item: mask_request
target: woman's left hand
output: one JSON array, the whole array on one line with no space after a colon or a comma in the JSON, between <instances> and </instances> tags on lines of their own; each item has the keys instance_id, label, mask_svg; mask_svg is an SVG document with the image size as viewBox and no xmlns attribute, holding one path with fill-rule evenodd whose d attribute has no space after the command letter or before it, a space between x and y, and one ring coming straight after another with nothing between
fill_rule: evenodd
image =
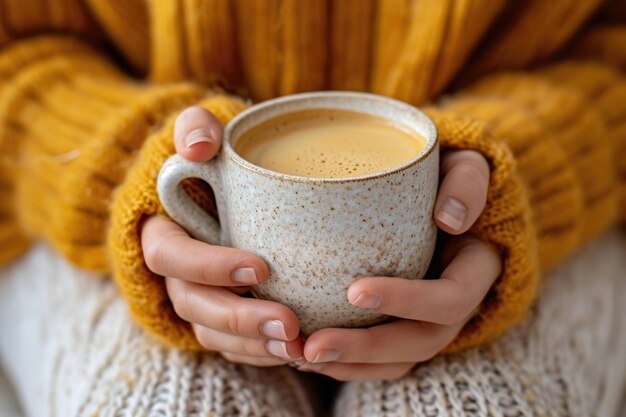
<instances>
[{"instance_id":1,"label":"woman's left hand","mask_svg":"<svg viewBox=\"0 0 626 417\"><path fill-rule=\"evenodd\" d=\"M434 219L438 227L452 236L447 240L440 255L440 262L445 266L438 280L413 280L385 277L371 277L359 279L349 287L347 296L350 303L361 308L369 308L401 320L362 329L348 329L330 328L317 331L307 339L304 348L304 361L300 369L312 371L344 381L353 380L389 380L403 377L417 363L430 359L452 342L477 309L501 272L502 265L499 256L480 240L466 233L483 210L486 200L489 178L489 167L482 155L473 151L451 151L442 155L441 184L434 211Z\"/></svg>"}]
</instances>

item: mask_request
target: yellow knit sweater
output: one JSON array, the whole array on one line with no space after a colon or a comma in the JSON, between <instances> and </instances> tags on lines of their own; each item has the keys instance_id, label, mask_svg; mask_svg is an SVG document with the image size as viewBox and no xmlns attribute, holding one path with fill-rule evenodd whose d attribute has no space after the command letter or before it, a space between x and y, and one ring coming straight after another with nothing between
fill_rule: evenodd
<instances>
[{"instance_id":1,"label":"yellow knit sweater","mask_svg":"<svg viewBox=\"0 0 626 417\"><path fill-rule=\"evenodd\" d=\"M225 123L248 105L245 99L259 100L300 91L335 89L368 90L424 106L437 125L443 148L478 150L489 160L492 172L487 205L472 231L499 251L505 267L473 320L446 350L451 352L487 343L525 316L540 287L540 276L604 230L626 219L626 31L626 26L608 18L620 15L618 2L584 1L426 0L179 0L166 1L117 0L0 0L0 262L10 262L36 239L46 240L76 266L113 275L138 323L165 343L200 350L188 323L176 316L161 280L145 267L138 233L146 217L163 211L156 194L155 179L162 163L173 153L172 134L174 117L183 107L201 103ZM196 189L196 199L208 198Z\"/></svg>"}]
</instances>

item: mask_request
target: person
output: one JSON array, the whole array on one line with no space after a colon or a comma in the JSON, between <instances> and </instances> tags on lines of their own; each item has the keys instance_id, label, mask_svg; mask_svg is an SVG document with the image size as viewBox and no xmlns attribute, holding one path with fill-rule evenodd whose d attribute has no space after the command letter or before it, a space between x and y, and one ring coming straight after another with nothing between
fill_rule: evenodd
<instances>
[{"instance_id":1,"label":"person","mask_svg":"<svg viewBox=\"0 0 626 417\"><path fill-rule=\"evenodd\" d=\"M326 329L312 334L304 344L299 334L298 317L281 303L240 297L252 286L265 281L269 277L268 266L258 256L241 250L209 245L193 239L179 226L162 216L152 216L142 226L142 243L147 267L164 278L168 294L178 315L191 323L196 337L205 349L219 352L229 361L261 366L280 365L295 361L303 361L302 369L311 369L342 380L392 379L403 375L416 363L432 357L451 342L478 306L500 273L500 260L495 252L476 238L466 235L448 243L442 255L447 265L438 280L411 281L399 278L362 278L348 288L347 300L360 308L373 308L385 314L406 319L364 329ZM434 220L441 229L453 235L463 235L480 215L486 199L489 171L487 161L476 150L451 151L443 156L441 174L443 178L435 207ZM213 115L201 107L190 107L179 114L174 132L177 151L189 160L204 161L215 155L222 141L222 126Z\"/></svg>"},{"instance_id":2,"label":"person","mask_svg":"<svg viewBox=\"0 0 626 417\"><path fill-rule=\"evenodd\" d=\"M598 237L626 217L625 162L626 58L620 44L626 33L618 20L625 15L619 2L531 2L521 5L476 0L468 2L313 1L165 2L73 0L31 8L5 0L0 28L0 104L2 211L0 230L2 261L8 264L0 281L1 356L29 415L149 414L157 411L167 415L312 415L314 406L299 381L304 371L346 381L334 406L336 415L482 415L502 413L586 415L599 408L609 415L616 409L624 382L626 331L623 321L623 238L614 232ZM219 151L223 125L248 104L233 93L258 101L283 94L329 88L373 91L423 106L436 124L442 147L441 183L433 216L442 233L435 279L419 281L373 277L360 278L346 291L347 302L397 317L393 322L362 329L323 329L302 340L295 314L279 303L245 297L250 287L268 278L268 267L256 254L199 243L166 217L156 195L155 178L164 160L176 151L189 160L206 161ZM148 71L151 83L135 80L103 54L102 39L107 38L136 74ZM214 210L210 193L194 181L186 188L208 211ZM600 388L586 392L586 376ZM93 279L90 275L113 276L115 282ZM75 35L42 34L56 28ZM598 351L612 364L598 366ZM281 366L299 360L298 370ZM541 284L542 297L531 311Z\"/></svg>"}]
</instances>

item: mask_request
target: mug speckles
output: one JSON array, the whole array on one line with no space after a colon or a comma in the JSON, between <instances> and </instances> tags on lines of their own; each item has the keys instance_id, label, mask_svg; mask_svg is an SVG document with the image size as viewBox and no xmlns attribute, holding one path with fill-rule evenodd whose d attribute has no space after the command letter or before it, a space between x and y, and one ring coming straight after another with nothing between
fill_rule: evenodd
<instances>
[{"instance_id":1,"label":"mug speckles","mask_svg":"<svg viewBox=\"0 0 626 417\"><path fill-rule=\"evenodd\" d=\"M209 243L235 247L255 253L266 261L270 269L270 279L253 289L256 296L278 301L292 308L300 320L301 331L306 335L325 327L358 327L373 324L386 318L377 312L354 307L347 300L347 289L356 278L367 276L394 276L412 279L422 278L428 267L434 249L436 230L432 217L438 182L439 156L436 130L431 120L412 106L384 97L362 93L340 92L319 92L287 96L255 105L233 119L225 129L223 148L215 160L205 163L188 162L175 154L164 164L158 179L159 196L168 213L194 236ZM427 146L417 157L391 170L359 177L318 179L292 176L266 170L245 160L235 153L232 146L245 130L280 114L315 108L335 108L369 113L391 119L417 131L427 140ZM182 180L191 177L202 178L214 188L220 219L219 224L193 203L179 185Z\"/></svg>"}]
</instances>

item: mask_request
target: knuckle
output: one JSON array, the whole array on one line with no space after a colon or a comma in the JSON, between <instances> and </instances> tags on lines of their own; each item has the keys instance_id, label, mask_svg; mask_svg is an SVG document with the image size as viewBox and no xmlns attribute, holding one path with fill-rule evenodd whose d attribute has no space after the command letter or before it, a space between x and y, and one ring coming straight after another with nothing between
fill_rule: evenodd
<instances>
[{"instance_id":1,"label":"knuckle","mask_svg":"<svg viewBox=\"0 0 626 417\"><path fill-rule=\"evenodd\" d=\"M239 334L240 332L241 320L240 320L238 311L232 308L226 315L225 327L228 332L234 334Z\"/></svg>"},{"instance_id":2,"label":"knuckle","mask_svg":"<svg viewBox=\"0 0 626 417\"><path fill-rule=\"evenodd\" d=\"M473 187L479 186L483 189L483 185L487 184L488 179L485 174L481 168L475 164L471 163L464 163L457 166L455 170L456 174L461 177L465 179L465 184L475 186Z\"/></svg>"},{"instance_id":3,"label":"knuckle","mask_svg":"<svg viewBox=\"0 0 626 417\"><path fill-rule=\"evenodd\" d=\"M260 353L267 354L266 350L260 346L261 342L258 340L248 338L244 338L241 344L242 355L252 356L256 356Z\"/></svg>"},{"instance_id":4,"label":"knuckle","mask_svg":"<svg viewBox=\"0 0 626 417\"><path fill-rule=\"evenodd\" d=\"M144 257L146 264L151 271L159 274L163 271L164 259L163 259L166 252L167 252L164 247L164 243L161 239L157 239L145 245L144 250Z\"/></svg>"},{"instance_id":5,"label":"knuckle","mask_svg":"<svg viewBox=\"0 0 626 417\"><path fill-rule=\"evenodd\" d=\"M203 347L208 350L214 350L214 345L212 337L206 332L202 331L202 329L197 327L198 326L194 326L194 331L196 338L202 347Z\"/></svg>"},{"instance_id":6,"label":"knuckle","mask_svg":"<svg viewBox=\"0 0 626 417\"><path fill-rule=\"evenodd\" d=\"M419 362L424 362L429 361L437 356L451 341L446 335L446 332L440 331L433 335L431 339L429 344L425 347L422 353L422 356L419 360Z\"/></svg>"},{"instance_id":7,"label":"knuckle","mask_svg":"<svg viewBox=\"0 0 626 417\"><path fill-rule=\"evenodd\" d=\"M201 281L209 285L217 285L220 283L215 282L214 275L215 277L215 265L211 262L203 262L201 268Z\"/></svg>"},{"instance_id":8,"label":"knuckle","mask_svg":"<svg viewBox=\"0 0 626 417\"><path fill-rule=\"evenodd\" d=\"M420 314L420 307L416 303L412 303L408 304L405 303L405 305L400 305L396 308L398 308L398 314L394 314L392 315L411 319L417 319ZM419 294L416 298L420 296Z\"/></svg>"},{"instance_id":9,"label":"knuckle","mask_svg":"<svg viewBox=\"0 0 626 417\"><path fill-rule=\"evenodd\" d=\"M448 325L452 325L457 324L463 321L471 311L472 309L465 300L457 300L449 305L441 321L441 324Z\"/></svg>"},{"instance_id":10,"label":"knuckle","mask_svg":"<svg viewBox=\"0 0 626 417\"><path fill-rule=\"evenodd\" d=\"M464 321L474 308L472 301L468 295L468 291L461 284L451 279L449 281L451 285L453 285L448 294L449 298L443 304L442 314L439 321L439 324L448 325L454 325Z\"/></svg>"},{"instance_id":11,"label":"knuckle","mask_svg":"<svg viewBox=\"0 0 626 417\"><path fill-rule=\"evenodd\" d=\"M380 350L380 338L376 337L375 331L370 328L366 328L364 331L363 343L360 345L368 348L364 349L363 362L368 363L373 362L379 354Z\"/></svg>"},{"instance_id":12,"label":"knuckle","mask_svg":"<svg viewBox=\"0 0 626 417\"><path fill-rule=\"evenodd\" d=\"M190 319L191 305L191 295L188 289L181 285L175 285L172 289L169 294L171 299L174 310L178 316L186 320Z\"/></svg>"}]
</instances>

